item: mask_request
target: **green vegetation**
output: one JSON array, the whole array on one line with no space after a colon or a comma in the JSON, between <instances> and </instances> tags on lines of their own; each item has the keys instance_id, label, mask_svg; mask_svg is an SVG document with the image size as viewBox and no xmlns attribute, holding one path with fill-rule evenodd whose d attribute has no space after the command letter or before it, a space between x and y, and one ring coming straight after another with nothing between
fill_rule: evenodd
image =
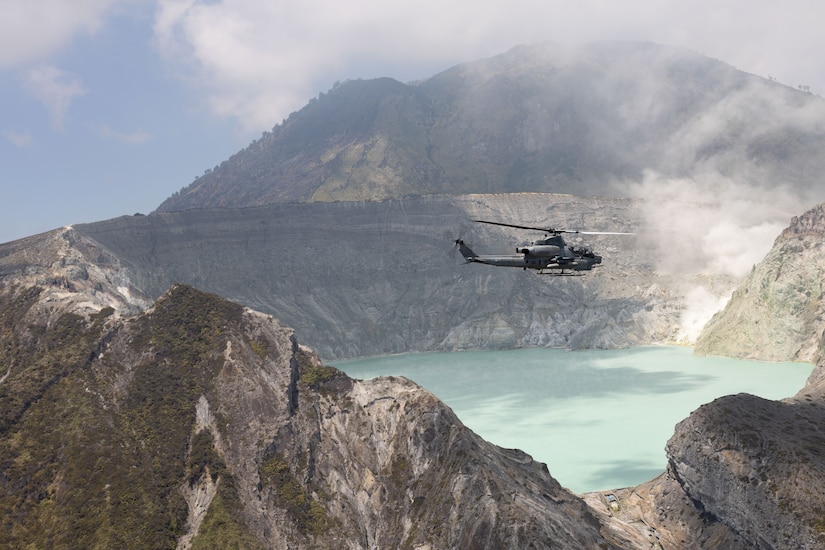
<instances>
[{"instance_id":1,"label":"green vegetation","mask_svg":"<svg viewBox=\"0 0 825 550\"><path fill-rule=\"evenodd\" d=\"M334 367L321 365L314 365L306 369L301 371L300 381L311 387L316 387L321 383L343 373Z\"/></svg>"},{"instance_id":2,"label":"green vegetation","mask_svg":"<svg viewBox=\"0 0 825 550\"><path fill-rule=\"evenodd\" d=\"M284 509L295 524L298 530L305 535L319 535L325 533L329 527L329 522L324 507L317 502L311 500L306 491L293 475L286 461L281 455L275 454L264 461L260 469L260 476L263 483L274 488L276 505Z\"/></svg>"},{"instance_id":3,"label":"green vegetation","mask_svg":"<svg viewBox=\"0 0 825 550\"><path fill-rule=\"evenodd\" d=\"M300 381L309 387L323 392L328 391L332 388L328 383L337 380L348 379L345 373L334 367L316 363L309 354L299 349L295 356L298 363Z\"/></svg>"},{"instance_id":4,"label":"green vegetation","mask_svg":"<svg viewBox=\"0 0 825 550\"><path fill-rule=\"evenodd\" d=\"M144 338L136 339L132 345L144 350L148 344L163 356L168 363L188 367L202 363L222 350L225 343L222 333L228 324L239 324L242 316L242 306L226 301L215 295L204 293L183 285L176 285L169 292L167 297L158 301L152 314L142 317L137 320Z\"/></svg>"},{"instance_id":5,"label":"green vegetation","mask_svg":"<svg viewBox=\"0 0 825 550\"><path fill-rule=\"evenodd\" d=\"M20 320L36 302L42 290L38 287L18 290L15 296L0 302L0 377L8 372L8 377L0 387L0 434L4 434L15 421L19 419L28 407L42 397L45 391L59 380L86 364L93 353L104 329L105 321L113 312L112 308L107 308L87 319L72 313L61 314L49 327L42 325L21 326Z\"/></svg>"},{"instance_id":6,"label":"green vegetation","mask_svg":"<svg viewBox=\"0 0 825 550\"><path fill-rule=\"evenodd\" d=\"M254 353L260 357L261 359L265 359L269 353L270 349L270 345L269 341L265 340L250 340L249 344Z\"/></svg>"},{"instance_id":7,"label":"green vegetation","mask_svg":"<svg viewBox=\"0 0 825 550\"><path fill-rule=\"evenodd\" d=\"M187 467L187 476L190 487L195 485L205 472L208 471L213 482L217 482L218 478L227 474L226 465L218 453L214 446L214 441L210 432L204 429L195 434L192 440Z\"/></svg>"},{"instance_id":8,"label":"green vegetation","mask_svg":"<svg viewBox=\"0 0 825 550\"><path fill-rule=\"evenodd\" d=\"M811 510L815 518L813 524L814 529L821 534L825 534L825 510L818 507Z\"/></svg>"},{"instance_id":9,"label":"green vegetation","mask_svg":"<svg viewBox=\"0 0 825 550\"><path fill-rule=\"evenodd\" d=\"M222 477L218 490L200 527L197 535L192 542L192 550L211 550L215 549L228 550L254 550L263 547L254 537L247 532L243 523L234 512L242 507L232 477Z\"/></svg>"},{"instance_id":10,"label":"green vegetation","mask_svg":"<svg viewBox=\"0 0 825 550\"><path fill-rule=\"evenodd\" d=\"M106 338L128 342L134 354L126 358L98 352L111 308L87 318L69 313L58 316L50 326L20 326L14 322L34 304L40 292L35 289L20 292L0 304L0 364L12 366L11 373L0 387L0 478L14 481L0 485L0 547L75 548L174 548L184 528L189 509L179 489L184 482L195 483L207 469L220 490L204 521L198 547L255 547L244 532L235 485L207 430L193 435L196 403L201 395L214 396L213 381L223 365L223 351L232 329L240 332L241 307L185 286L176 286L148 313L130 321ZM110 382L116 378L129 382L122 399L114 400ZM119 361L133 361L129 376L123 377L127 366Z\"/></svg>"}]
</instances>

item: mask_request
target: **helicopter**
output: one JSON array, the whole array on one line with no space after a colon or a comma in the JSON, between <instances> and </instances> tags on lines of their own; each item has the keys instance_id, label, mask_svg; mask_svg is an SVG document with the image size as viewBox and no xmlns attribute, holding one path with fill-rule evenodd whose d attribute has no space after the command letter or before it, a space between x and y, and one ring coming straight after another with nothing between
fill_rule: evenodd
<instances>
[{"instance_id":1,"label":"helicopter","mask_svg":"<svg viewBox=\"0 0 825 550\"><path fill-rule=\"evenodd\" d=\"M482 220L472 220L474 222L526 230L545 232L545 238L534 241L530 246L518 246L514 255L478 255L460 238L454 241L467 263L479 263L496 266L511 267L519 267L524 270L535 269L539 274L556 275L570 275L583 271L589 271L601 264L602 256L596 254L587 246L568 245L561 236L565 233L593 235L632 235L632 233L612 232L594 232L526 226Z\"/></svg>"}]
</instances>

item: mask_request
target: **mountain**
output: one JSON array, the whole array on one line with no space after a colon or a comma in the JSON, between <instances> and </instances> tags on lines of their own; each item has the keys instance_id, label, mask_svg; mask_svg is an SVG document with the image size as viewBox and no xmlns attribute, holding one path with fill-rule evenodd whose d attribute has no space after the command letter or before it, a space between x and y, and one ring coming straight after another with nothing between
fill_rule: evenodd
<instances>
[{"instance_id":1,"label":"mountain","mask_svg":"<svg viewBox=\"0 0 825 550\"><path fill-rule=\"evenodd\" d=\"M766 257L737 288L726 307L711 319L696 343L696 353L751 358L766 360L818 362L823 358L823 334L825 330L825 303L823 299L823 282L825 278L825 205L821 204L799 216L795 216L788 227L777 237L772 248Z\"/></svg>"},{"instance_id":2,"label":"mountain","mask_svg":"<svg viewBox=\"0 0 825 550\"><path fill-rule=\"evenodd\" d=\"M741 71L720 62L686 50L649 43L593 43L571 50L548 44L518 46L496 57L458 65L418 83L404 84L388 78L348 81L336 85L252 143L162 203L157 210L164 212L197 208L240 207L289 202L379 200L437 193L485 193L540 192L627 197L627 182L638 182L649 172L672 178L708 180L713 174L763 189L786 186L790 192L808 196L822 183L825 161L820 153L825 143L825 102L820 98Z\"/></svg>"},{"instance_id":3,"label":"mountain","mask_svg":"<svg viewBox=\"0 0 825 550\"><path fill-rule=\"evenodd\" d=\"M765 196L805 198L821 189L822 100L693 54L649 44L596 44L571 52L548 45L517 48L501 56L460 66L413 86L388 80L344 82L147 216L133 216L67 227L0 246L0 547L487 548L815 548L822 547L825 469L821 429L825 401L819 255L823 223L821 206L795 219L699 339L701 351L818 361L808 384L793 398L775 402L744 395L723 397L700 408L678 425L667 447L668 470L644 485L577 496L561 487L544 467L520 451L500 449L476 437L438 399L404 378L353 381L320 359L403 351L531 346L614 347L660 342L691 342L688 328L737 285L738 248L718 238L733 201L695 215L695 203L707 204L702 185L723 196L739 184L751 195L742 208L761 224ZM521 271L463 264L448 255L459 236L480 252L506 252L533 235L472 223L478 219L607 231L633 231L636 236L586 236L605 262L582 277L543 277ZM659 195L627 198L606 183L625 178L665 186ZM577 194L509 191L573 189ZM754 240L751 224L736 243ZM496 193L455 194L473 188Z\"/></svg>"},{"instance_id":4,"label":"mountain","mask_svg":"<svg viewBox=\"0 0 825 550\"><path fill-rule=\"evenodd\" d=\"M651 548L820 548L825 505L819 488L825 480L824 444L819 427L825 419L825 364L820 364L798 396L777 403L747 395L726 396L701 407L678 425L667 446L668 470L642 486L575 496L557 484L545 467L521 452L492 446L468 430L442 402L407 379L391 377L359 382L326 365L279 320L185 285L174 285L154 302L145 302L122 261L75 229L40 235L2 250L0 289L0 447L0 547L301 548Z\"/></svg>"},{"instance_id":5,"label":"mountain","mask_svg":"<svg viewBox=\"0 0 825 550\"><path fill-rule=\"evenodd\" d=\"M39 286L4 285L0 291L0 357L6 370L0 382L0 546L66 548L397 548L608 547L598 532L598 524L582 501L558 485L545 468L520 451L497 448L471 433L442 402L407 379L351 380L297 343L292 331L272 318L186 286L174 286L143 314L121 319L111 306L81 314L76 307L58 307L47 298L51 292ZM60 293L88 294L63 288Z\"/></svg>"},{"instance_id":6,"label":"mountain","mask_svg":"<svg viewBox=\"0 0 825 550\"><path fill-rule=\"evenodd\" d=\"M174 283L186 283L277 317L296 330L302 340L326 359L416 351L534 347L607 348L683 340L682 316L694 306L684 298L690 287L714 281L724 290L734 283L724 276L674 277L656 270L653 245L642 245L646 236L569 236L570 243L584 241L605 257L601 267L582 276L554 277L511 269L465 264L453 241L460 235L480 253L512 252L517 244L542 234L475 224L472 219L517 219L525 223L541 223L551 219L563 226L612 231L631 231L642 224L638 201L538 194L435 196L388 201L292 204L240 209L198 210L119 218L56 232L90 252L88 262L102 269L116 265L129 295L154 300ZM4 260L0 245L0 274L10 273L15 264Z\"/></svg>"}]
</instances>

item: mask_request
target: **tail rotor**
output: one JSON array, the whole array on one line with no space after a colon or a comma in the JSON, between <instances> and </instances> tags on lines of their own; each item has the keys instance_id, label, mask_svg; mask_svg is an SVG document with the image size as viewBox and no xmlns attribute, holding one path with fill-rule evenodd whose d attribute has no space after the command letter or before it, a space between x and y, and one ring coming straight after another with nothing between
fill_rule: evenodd
<instances>
[{"instance_id":1,"label":"tail rotor","mask_svg":"<svg viewBox=\"0 0 825 550\"><path fill-rule=\"evenodd\" d=\"M460 252L466 263L471 262L476 255L468 245L464 242L463 236L467 230L467 226L462 225L459 230L457 238L452 240L452 246L449 254L451 258L455 258L456 252Z\"/></svg>"}]
</instances>

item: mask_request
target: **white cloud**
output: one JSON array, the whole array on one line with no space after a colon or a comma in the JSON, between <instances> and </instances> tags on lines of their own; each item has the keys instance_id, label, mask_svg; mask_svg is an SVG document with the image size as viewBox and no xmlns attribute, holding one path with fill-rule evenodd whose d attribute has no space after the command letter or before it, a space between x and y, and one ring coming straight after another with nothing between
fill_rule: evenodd
<instances>
[{"instance_id":1,"label":"white cloud","mask_svg":"<svg viewBox=\"0 0 825 550\"><path fill-rule=\"evenodd\" d=\"M747 182L709 173L687 178L668 178L648 171L643 180L623 187L626 194L645 199L640 207L643 224L637 237L641 246L648 251L654 269L660 274L677 276L683 286L684 306L680 321L680 340L693 343L707 321L726 304L735 285L770 251L776 237L794 216L810 207L809 202L779 185L771 188L759 188Z\"/></svg>"},{"instance_id":2,"label":"white cloud","mask_svg":"<svg viewBox=\"0 0 825 550\"><path fill-rule=\"evenodd\" d=\"M138 130L133 132L123 132L115 130L104 124L98 127L97 131L101 137L108 139L114 139L121 142L129 144L139 144L148 142L151 138L150 134L142 130Z\"/></svg>"},{"instance_id":3,"label":"white cloud","mask_svg":"<svg viewBox=\"0 0 825 550\"><path fill-rule=\"evenodd\" d=\"M500 53L516 44L549 41L570 45L596 40L647 40L687 47L762 76L772 75L795 87L805 74L813 91L825 93L825 76L813 54L820 49L823 40L819 22L825 14L825 5L811 0L793 0L778 11L772 3L737 0L721 3L707 0L666 2L639 0L630 2L538 0L482 1L457 0L447 3L434 0L355 0L347 3L334 0L263 2L256 0L158 0L155 24L156 37L162 53L206 91L211 109L224 116L235 117L248 127L263 130L306 103L309 98L326 89L336 80L390 76L403 80L425 77L454 64Z\"/></svg>"},{"instance_id":4,"label":"white cloud","mask_svg":"<svg viewBox=\"0 0 825 550\"><path fill-rule=\"evenodd\" d=\"M788 218L780 220L775 218L771 221L753 224L741 224L734 220L721 219L709 227L703 237L703 248L710 257L708 267L710 271L717 273L724 273L739 278L747 274L755 264L759 263L770 249L776 237L788 224Z\"/></svg>"},{"instance_id":5,"label":"white cloud","mask_svg":"<svg viewBox=\"0 0 825 550\"><path fill-rule=\"evenodd\" d=\"M446 3L435 0L352 0L314 0L267 2L251 0L4 0L0 22L0 69L41 62L59 52L80 34L95 33L117 9L156 4L154 28L160 51L205 95L205 101L216 114L235 118L252 130L266 129L337 80L390 76L403 80L422 78L457 63L493 55L521 43L555 41L568 46L595 40L648 40L687 47L763 76L773 75L789 85L806 84L816 93L825 93L825 71L815 54L824 46L819 23L825 15L825 5L815 0L789 0L779 11L772 2L736 0L721 3L709 0L677 1L635 0L620 3L603 0L582 0L574 3L558 0L456 0Z\"/></svg>"},{"instance_id":6,"label":"white cloud","mask_svg":"<svg viewBox=\"0 0 825 550\"><path fill-rule=\"evenodd\" d=\"M67 44L77 33L93 33L101 26L104 16L112 6L124 0L3 0L0 21L0 69L15 67L29 62L41 60L54 53Z\"/></svg>"},{"instance_id":7,"label":"white cloud","mask_svg":"<svg viewBox=\"0 0 825 550\"><path fill-rule=\"evenodd\" d=\"M7 130L4 135L9 142L18 147L23 147L31 144L33 140L31 134L27 132L20 132L13 130Z\"/></svg>"},{"instance_id":8,"label":"white cloud","mask_svg":"<svg viewBox=\"0 0 825 550\"><path fill-rule=\"evenodd\" d=\"M715 313L721 310L727 303L730 296L719 296L702 286L697 285L685 293L685 307L680 317L680 323L679 340L694 344L705 325Z\"/></svg>"},{"instance_id":9,"label":"white cloud","mask_svg":"<svg viewBox=\"0 0 825 550\"><path fill-rule=\"evenodd\" d=\"M46 107L50 113L53 125L59 129L63 128L65 115L72 102L86 93L84 88L79 78L51 65L44 65L29 70L25 79L26 86L30 93Z\"/></svg>"},{"instance_id":10,"label":"white cloud","mask_svg":"<svg viewBox=\"0 0 825 550\"><path fill-rule=\"evenodd\" d=\"M744 181L709 173L687 178L667 178L649 171L642 181L625 185L623 189L628 195L645 199L641 214L646 225L640 238L654 250L657 258L656 270L683 275L711 274L724 275L738 279L745 276L756 263L760 262L771 248L775 238L789 222L792 216L810 207L809 199L792 192L779 184L770 188L759 188Z\"/></svg>"}]
</instances>

